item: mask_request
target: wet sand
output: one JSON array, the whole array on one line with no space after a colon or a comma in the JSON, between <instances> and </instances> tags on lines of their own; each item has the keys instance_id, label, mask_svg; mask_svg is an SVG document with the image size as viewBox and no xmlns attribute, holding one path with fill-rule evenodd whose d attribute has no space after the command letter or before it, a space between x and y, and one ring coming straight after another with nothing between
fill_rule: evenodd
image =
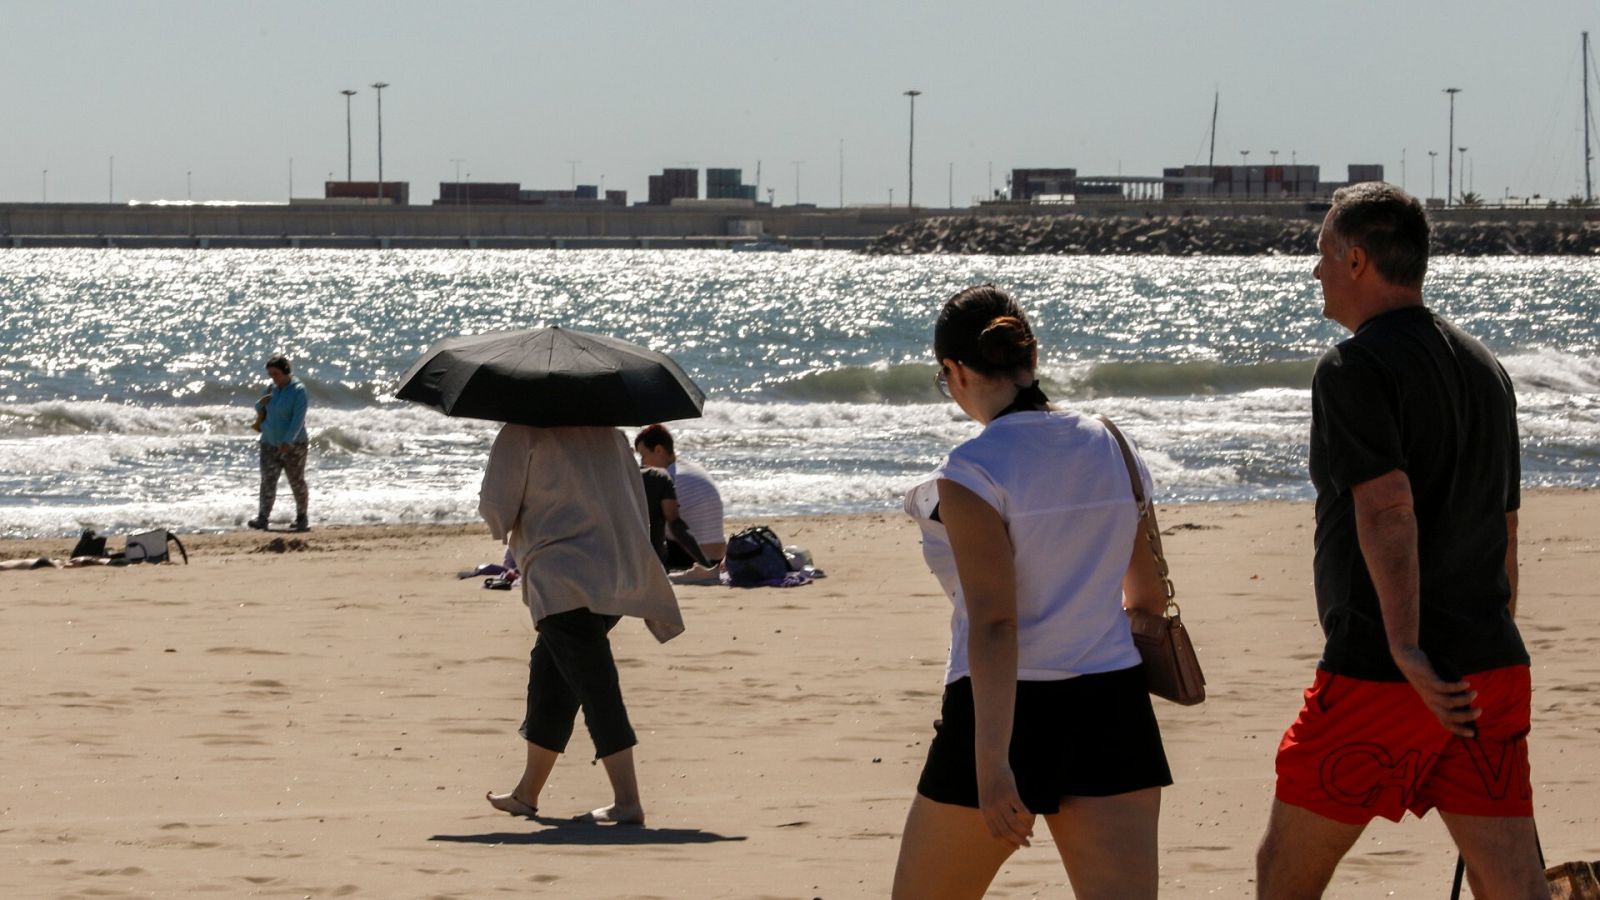
<instances>
[{"instance_id":1,"label":"wet sand","mask_svg":"<svg viewBox=\"0 0 1600 900\"><path fill-rule=\"evenodd\" d=\"M225 896L479 897L530 890L561 897L886 897L903 819L938 707L949 607L921 562L915 526L898 514L772 520L785 541L807 545L830 577L796 589L679 588L688 632L663 646L632 620L612 634L635 727L649 828L573 825L568 818L610 800L581 726L530 822L490 810L482 794L512 786L524 755L517 735L532 627L518 597L453 575L500 555L482 527L320 529L304 536L243 533L186 537L193 564L0 573L0 895L18 897ZM1308 504L1256 503L1162 508L1179 599L1204 659L1212 697L1200 708L1157 704L1177 783L1164 797L1161 880L1167 897L1247 897L1271 791L1273 750L1309 682L1321 645L1310 588L1311 512ZM1600 725L1596 721L1600 493L1529 493L1522 521L1523 630L1535 660L1533 763L1540 831L1550 860L1600 859ZM1445 896L1455 855L1436 815L1373 825L1341 868L1329 897ZM1071 896L1043 826L1034 847L1016 854L997 878L990 897ZM72 540L0 542L0 557L65 553ZM255 553L272 537L303 537L307 550Z\"/></svg>"}]
</instances>

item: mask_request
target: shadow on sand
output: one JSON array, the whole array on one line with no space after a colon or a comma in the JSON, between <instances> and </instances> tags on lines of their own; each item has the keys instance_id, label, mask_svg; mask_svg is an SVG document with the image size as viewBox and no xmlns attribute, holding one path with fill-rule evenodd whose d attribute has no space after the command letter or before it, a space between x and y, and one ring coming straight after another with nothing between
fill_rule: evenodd
<instances>
[{"instance_id":1,"label":"shadow on sand","mask_svg":"<svg viewBox=\"0 0 1600 900\"><path fill-rule=\"evenodd\" d=\"M431 841L483 844L528 845L676 845L701 844L747 840L743 835L723 835L696 829L603 825L597 825L590 822L538 817L532 820L548 827L537 831L525 832L502 831L479 834L452 835L438 834L429 837Z\"/></svg>"}]
</instances>

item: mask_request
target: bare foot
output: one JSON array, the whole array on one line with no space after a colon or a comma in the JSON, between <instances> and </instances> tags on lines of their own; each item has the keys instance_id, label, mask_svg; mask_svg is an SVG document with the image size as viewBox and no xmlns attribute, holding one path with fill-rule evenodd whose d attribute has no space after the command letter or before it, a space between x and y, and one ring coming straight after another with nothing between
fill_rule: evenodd
<instances>
[{"instance_id":1,"label":"bare foot","mask_svg":"<svg viewBox=\"0 0 1600 900\"><path fill-rule=\"evenodd\" d=\"M673 584L694 585L716 585L720 583L720 572L718 568L709 568L696 564L692 568L682 571L669 573L669 579Z\"/></svg>"},{"instance_id":2,"label":"bare foot","mask_svg":"<svg viewBox=\"0 0 1600 900\"><path fill-rule=\"evenodd\" d=\"M534 818L537 814L537 807L518 798L514 791L503 794L495 794L491 792L486 792L486 800L496 809L515 816Z\"/></svg>"},{"instance_id":3,"label":"bare foot","mask_svg":"<svg viewBox=\"0 0 1600 900\"><path fill-rule=\"evenodd\" d=\"M605 825L633 825L642 826L646 823L642 806L626 807L615 805L593 810L588 813L575 817L575 821Z\"/></svg>"}]
</instances>

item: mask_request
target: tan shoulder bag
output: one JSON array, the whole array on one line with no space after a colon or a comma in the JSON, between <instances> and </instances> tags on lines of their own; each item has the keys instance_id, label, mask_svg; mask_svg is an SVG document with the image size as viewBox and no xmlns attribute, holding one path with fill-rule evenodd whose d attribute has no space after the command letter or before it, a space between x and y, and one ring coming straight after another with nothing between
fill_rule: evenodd
<instances>
[{"instance_id":1,"label":"tan shoulder bag","mask_svg":"<svg viewBox=\"0 0 1600 900\"><path fill-rule=\"evenodd\" d=\"M1136 539L1133 560L1141 557L1140 544L1148 546L1153 567L1138 574L1136 589L1142 596L1126 598L1138 607L1162 606L1164 611L1159 616L1137 608L1126 608L1133 639L1142 659L1149 690L1152 694L1182 705L1197 705L1205 700L1205 680L1191 639L1182 621L1162 547L1160 532L1153 505L1145 495L1134 457L1126 439L1108 418L1099 415L1099 420L1117 440L1127 469L1142 528L1142 539Z\"/></svg>"}]
</instances>

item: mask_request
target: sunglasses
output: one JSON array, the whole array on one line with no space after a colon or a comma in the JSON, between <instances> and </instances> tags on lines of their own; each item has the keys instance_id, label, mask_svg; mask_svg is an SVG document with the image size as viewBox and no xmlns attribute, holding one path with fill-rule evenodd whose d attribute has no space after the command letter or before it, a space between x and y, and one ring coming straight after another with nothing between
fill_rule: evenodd
<instances>
[{"instance_id":1,"label":"sunglasses","mask_svg":"<svg viewBox=\"0 0 1600 900\"><path fill-rule=\"evenodd\" d=\"M949 372L948 368L945 364L941 364L935 376L934 381L935 386L940 395L947 399L953 399L948 383Z\"/></svg>"}]
</instances>

